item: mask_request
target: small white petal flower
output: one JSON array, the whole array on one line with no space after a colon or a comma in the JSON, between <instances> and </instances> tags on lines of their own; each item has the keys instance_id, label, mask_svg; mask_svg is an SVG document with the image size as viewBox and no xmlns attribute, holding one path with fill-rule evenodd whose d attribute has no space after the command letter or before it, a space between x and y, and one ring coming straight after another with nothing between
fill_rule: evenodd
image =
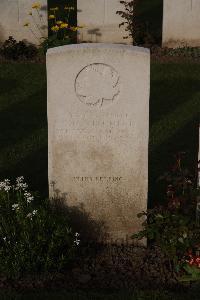
<instances>
[{"instance_id":1,"label":"small white petal flower","mask_svg":"<svg viewBox=\"0 0 200 300\"><path fill-rule=\"evenodd\" d=\"M32 196L30 197L29 197L25 200L27 200L27 203L31 203L34 199L34 197Z\"/></svg>"},{"instance_id":2,"label":"small white petal flower","mask_svg":"<svg viewBox=\"0 0 200 300\"><path fill-rule=\"evenodd\" d=\"M9 179L5 179L4 182L5 184L9 185L10 184L10 180Z\"/></svg>"},{"instance_id":3,"label":"small white petal flower","mask_svg":"<svg viewBox=\"0 0 200 300\"><path fill-rule=\"evenodd\" d=\"M4 187L4 189L7 193L11 188L11 186L8 186L8 185Z\"/></svg>"},{"instance_id":4,"label":"small white petal flower","mask_svg":"<svg viewBox=\"0 0 200 300\"><path fill-rule=\"evenodd\" d=\"M10 185L10 180L8 179L3 180L5 181L0 182L0 190L3 190L7 192L13 187Z\"/></svg>"},{"instance_id":5,"label":"small white petal flower","mask_svg":"<svg viewBox=\"0 0 200 300\"><path fill-rule=\"evenodd\" d=\"M78 239L74 240L75 245L77 245L77 247L80 243L80 240L76 240Z\"/></svg>"},{"instance_id":6,"label":"small white petal flower","mask_svg":"<svg viewBox=\"0 0 200 300\"><path fill-rule=\"evenodd\" d=\"M24 177L22 176L18 177L16 179L17 184L18 183L22 183L24 181Z\"/></svg>"},{"instance_id":7,"label":"small white petal flower","mask_svg":"<svg viewBox=\"0 0 200 300\"><path fill-rule=\"evenodd\" d=\"M4 189L5 183L4 182L0 182L0 190Z\"/></svg>"},{"instance_id":8,"label":"small white petal flower","mask_svg":"<svg viewBox=\"0 0 200 300\"><path fill-rule=\"evenodd\" d=\"M22 176L18 177L16 179L16 185L15 189L18 190L22 189L20 190L26 190L28 186L25 182L24 184L24 177Z\"/></svg>"},{"instance_id":9,"label":"small white petal flower","mask_svg":"<svg viewBox=\"0 0 200 300\"><path fill-rule=\"evenodd\" d=\"M5 242L7 238L5 237L3 237L3 239Z\"/></svg>"},{"instance_id":10,"label":"small white petal flower","mask_svg":"<svg viewBox=\"0 0 200 300\"><path fill-rule=\"evenodd\" d=\"M34 199L34 197L30 194L32 193L26 192L24 194L25 199L26 197L27 203L28 203L32 202Z\"/></svg>"},{"instance_id":11,"label":"small white petal flower","mask_svg":"<svg viewBox=\"0 0 200 300\"><path fill-rule=\"evenodd\" d=\"M80 243L80 239L77 238L81 235L77 232L76 231L75 236L74 244L78 246Z\"/></svg>"},{"instance_id":12,"label":"small white petal flower","mask_svg":"<svg viewBox=\"0 0 200 300\"><path fill-rule=\"evenodd\" d=\"M30 197L31 195L31 193L27 192L25 192L24 195L26 197Z\"/></svg>"},{"instance_id":13,"label":"small white petal flower","mask_svg":"<svg viewBox=\"0 0 200 300\"><path fill-rule=\"evenodd\" d=\"M32 214L33 216L37 214L37 210L33 210Z\"/></svg>"},{"instance_id":14,"label":"small white petal flower","mask_svg":"<svg viewBox=\"0 0 200 300\"><path fill-rule=\"evenodd\" d=\"M28 213L26 217L26 218L30 218L28 219L32 220L32 213Z\"/></svg>"},{"instance_id":15,"label":"small white petal flower","mask_svg":"<svg viewBox=\"0 0 200 300\"><path fill-rule=\"evenodd\" d=\"M19 210L19 204L13 204L12 206L12 210Z\"/></svg>"},{"instance_id":16,"label":"small white petal flower","mask_svg":"<svg viewBox=\"0 0 200 300\"><path fill-rule=\"evenodd\" d=\"M22 183L19 185L22 190L26 190L28 187L29 186L25 183Z\"/></svg>"}]
</instances>

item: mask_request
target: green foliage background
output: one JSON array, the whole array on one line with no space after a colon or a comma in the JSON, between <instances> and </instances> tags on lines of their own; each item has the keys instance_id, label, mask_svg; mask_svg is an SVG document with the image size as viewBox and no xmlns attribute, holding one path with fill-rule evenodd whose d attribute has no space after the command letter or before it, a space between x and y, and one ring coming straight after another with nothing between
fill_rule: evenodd
<instances>
[{"instance_id":1,"label":"green foliage background","mask_svg":"<svg viewBox=\"0 0 200 300\"><path fill-rule=\"evenodd\" d=\"M144 24L146 29L150 34L152 36L153 36L156 41L161 44L162 36L162 29L163 9L163 0L138 0L137 9L137 15L136 20Z\"/></svg>"}]
</instances>

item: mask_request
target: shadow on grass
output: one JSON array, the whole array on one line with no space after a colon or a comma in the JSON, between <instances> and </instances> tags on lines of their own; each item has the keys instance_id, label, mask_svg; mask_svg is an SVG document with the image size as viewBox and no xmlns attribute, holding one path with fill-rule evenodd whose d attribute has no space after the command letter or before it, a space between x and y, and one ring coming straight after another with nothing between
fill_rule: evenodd
<instances>
[{"instance_id":1,"label":"shadow on grass","mask_svg":"<svg viewBox=\"0 0 200 300\"><path fill-rule=\"evenodd\" d=\"M186 152L185 160L185 164L194 174L197 166L198 148L198 129L200 89L200 65L191 63L169 64L162 64L157 63L152 64L151 73L150 117L150 132L149 155L149 207L162 202L166 191L156 182L158 177L168 170L171 165L174 155L178 152Z\"/></svg>"},{"instance_id":2,"label":"shadow on grass","mask_svg":"<svg viewBox=\"0 0 200 300\"><path fill-rule=\"evenodd\" d=\"M197 96L196 102L199 101L200 89L200 80L187 78L182 78L175 75L171 80L163 78L163 80L160 79L151 81L151 86L150 109L150 114L151 128L157 122L161 121L170 115L175 119L181 117L181 110L184 110L184 106L186 107L190 105L190 104L194 106L192 102L196 101L195 100L195 96ZM196 111L198 111L198 107L196 105Z\"/></svg>"},{"instance_id":3,"label":"shadow on grass","mask_svg":"<svg viewBox=\"0 0 200 300\"><path fill-rule=\"evenodd\" d=\"M1 78L0 81L0 92L1 96L4 94L8 93L8 86L9 88L9 92L16 89L18 86L18 81L16 79L6 78Z\"/></svg>"},{"instance_id":4,"label":"shadow on grass","mask_svg":"<svg viewBox=\"0 0 200 300\"><path fill-rule=\"evenodd\" d=\"M1 64L1 75L0 82L1 86L0 101L0 150L0 180L6 178L15 179L15 177L23 175L29 184L31 189L40 191L43 195L47 196L48 185L47 184L47 127L46 104L46 87L45 70L45 66L29 64Z\"/></svg>"},{"instance_id":5,"label":"shadow on grass","mask_svg":"<svg viewBox=\"0 0 200 300\"><path fill-rule=\"evenodd\" d=\"M47 155L48 151L47 146L47 131L43 131L42 141L38 140L39 134L33 140L29 142L25 141L23 145L19 144L16 148L16 144L13 149L11 146L10 152L8 146L8 151L4 152L5 153L0 152L0 179L9 178L15 180L16 177L20 176L24 176L26 181L29 185L30 189L34 191L40 191L41 195L46 197L48 194L48 177L47 173L48 167L48 159Z\"/></svg>"},{"instance_id":6,"label":"shadow on grass","mask_svg":"<svg viewBox=\"0 0 200 300\"><path fill-rule=\"evenodd\" d=\"M12 103L7 107L0 111L0 124L1 130L0 134L1 146L0 152L5 148L3 147L8 147L12 148L16 143L20 143L24 139L32 135L33 132L39 129L43 128L47 128L46 105L46 101L44 101L46 92L45 90L40 90L35 93L21 101L16 102Z\"/></svg>"}]
</instances>

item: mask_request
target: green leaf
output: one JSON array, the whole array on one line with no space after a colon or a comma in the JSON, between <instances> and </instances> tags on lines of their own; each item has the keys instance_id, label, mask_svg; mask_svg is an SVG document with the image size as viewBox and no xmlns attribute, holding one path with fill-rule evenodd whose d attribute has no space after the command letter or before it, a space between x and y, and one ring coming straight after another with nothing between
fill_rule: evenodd
<instances>
[{"instance_id":1,"label":"green leaf","mask_svg":"<svg viewBox=\"0 0 200 300\"><path fill-rule=\"evenodd\" d=\"M198 267L194 266L190 266L189 264L185 264L183 267L183 268L188 274L192 276L192 278L199 278L200 280L200 269Z\"/></svg>"}]
</instances>

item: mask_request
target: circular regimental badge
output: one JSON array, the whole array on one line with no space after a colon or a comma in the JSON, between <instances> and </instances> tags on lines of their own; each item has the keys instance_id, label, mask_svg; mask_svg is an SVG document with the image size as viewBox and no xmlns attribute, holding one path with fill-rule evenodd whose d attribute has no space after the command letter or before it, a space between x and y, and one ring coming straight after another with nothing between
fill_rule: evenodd
<instances>
[{"instance_id":1,"label":"circular regimental badge","mask_svg":"<svg viewBox=\"0 0 200 300\"><path fill-rule=\"evenodd\" d=\"M99 107L106 106L116 100L120 92L119 81L119 75L117 71L112 67L108 65L100 63L94 63L83 68L78 74L75 81L75 91L78 98L81 102L89 106L97 106Z\"/></svg>"}]
</instances>

